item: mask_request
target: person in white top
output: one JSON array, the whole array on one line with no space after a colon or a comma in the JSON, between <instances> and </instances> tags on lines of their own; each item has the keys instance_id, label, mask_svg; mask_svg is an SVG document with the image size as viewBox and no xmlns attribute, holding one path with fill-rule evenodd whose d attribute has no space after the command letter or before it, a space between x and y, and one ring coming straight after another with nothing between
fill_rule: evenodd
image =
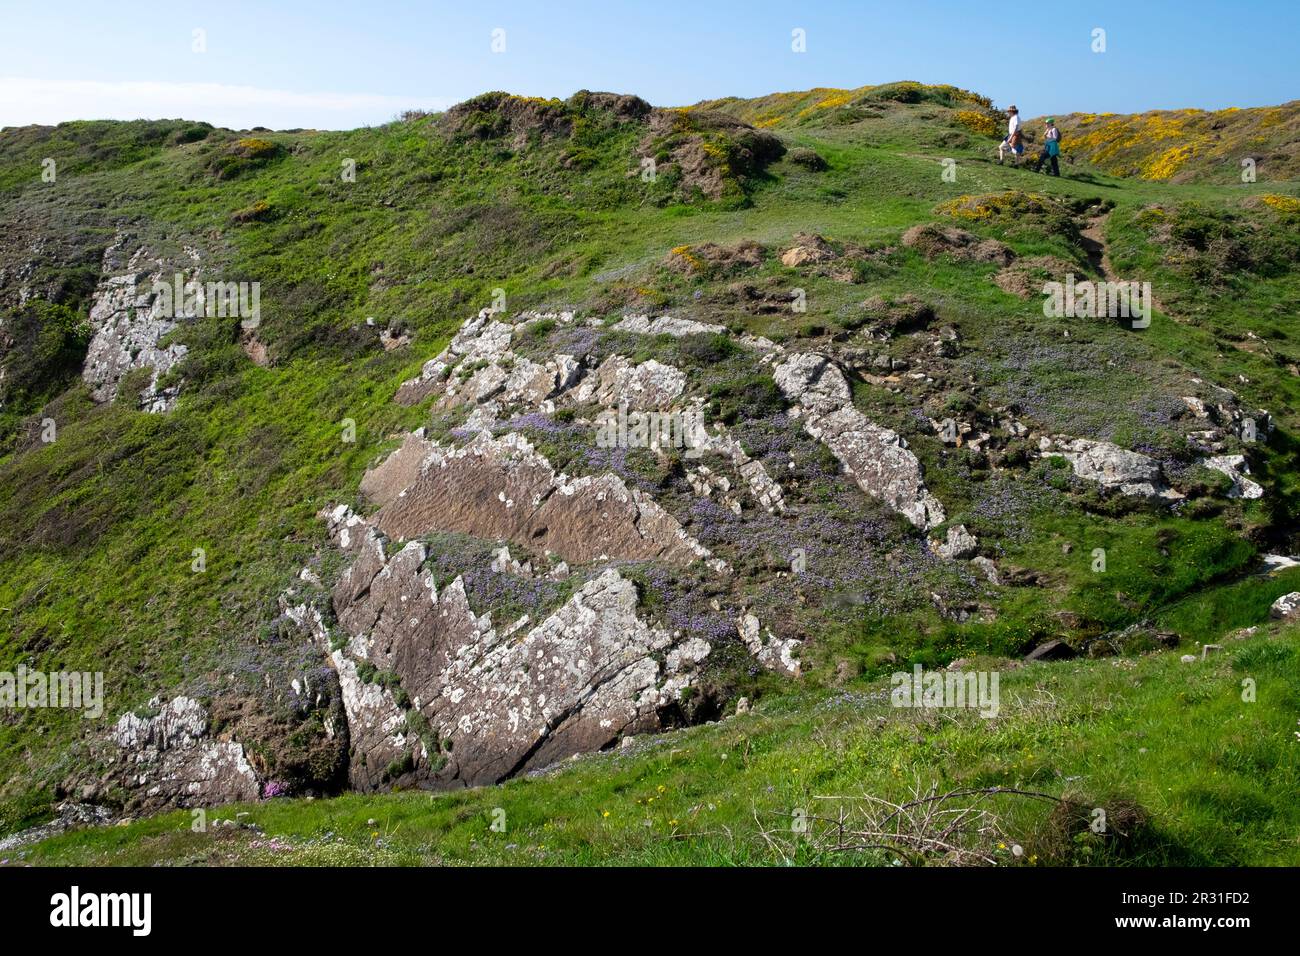
<instances>
[{"instance_id":1,"label":"person in white top","mask_svg":"<svg viewBox=\"0 0 1300 956\"><path fill-rule=\"evenodd\" d=\"M1003 161L1004 153L1008 151L1011 153L1013 165L1017 165L1020 157L1024 151L1023 136L1020 131L1020 119L1016 105L1010 105L1007 111L1009 116L1007 137L998 146L998 161L1000 165Z\"/></svg>"}]
</instances>

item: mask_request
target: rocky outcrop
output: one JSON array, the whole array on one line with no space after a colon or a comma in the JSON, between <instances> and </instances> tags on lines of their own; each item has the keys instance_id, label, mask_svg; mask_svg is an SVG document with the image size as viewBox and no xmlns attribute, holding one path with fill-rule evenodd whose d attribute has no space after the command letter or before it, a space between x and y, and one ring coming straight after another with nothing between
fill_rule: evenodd
<instances>
[{"instance_id":1,"label":"rocky outcrop","mask_svg":"<svg viewBox=\"0 0 1300 956\"><path fill-rule=\"evenodd\" d=\"M496 551L492 565L493 569L501 573L508 573L526 579L545 578L551 580L566 580L570 574L570 569L567 562L560 561L545 572L535 569L531 561L527 560L522 562L512 557L508 547L503 547Z\"/></svg>"},{"instance_id":2,"label":"rocky outcrop","mask_svg":"<svg viewBox=\"0 0 1300 956\"><path fill-rule=\"evenodd\" d=\"M366 659L364 642L353 641L340 647L333 646L330 633L319 611L306 604L293 605L285 601L285 615L309 634L320 651L327 657L337 676L347 726L326 725L325 732L330 737L345 735L348 746L348 783L353 790L370 791L397 784L413 782L428 772L430 766L428 752L423 741L409 730L405 708L399 704L391 688L378 681L372 667L362 672ZM362 555L345 576L345 581L363 578L367 568L386 567L381 541L370 532L362 548Z\"/></svg>"},{"instance_id":3,"label":"rocky outcrop","mask_svg":"<svg viewBox=\"0 0 1300 956\"><path fill-rule=\"evenodd\" d=\"M897 433L871 422L852 405L850 387L842 372L825 356L815 353L794 353L774 368L774 380L786 397L796 404L795 413L801 417L806 432L827 446L862 490L904 516L915 526L928 529L942 523L946 517L942 504L925 488L920 462Z\"/></svg>"},{"instance_id":4,"label":"rocky outcrop","mask_svg":"<svg viewBox=\"0 0 1300 956\"><path fill-rule=\"evenodd\" d=\"M1288 622L1300 620L1300 592L1290 592L1275 599L1270 608L1270 617L1276 620L1288 621Z\"/></svg>"},{"instance_id":5,"label":"rocky outcrop","mask_svg":"<svg viewBox=\"0 0 1300 956\"><path fill-rule=\"evenodd\" d=\"M373 518L374 526L391 537L404 540L443 530L524 544L556 555L569 563L603 560L658 560L683 565L702 559L720 573L727 567L681 528L680 523L639 489L630 489L613 473L575 478L556 474L547 460L523 436L513 432L497 438L482 432L461 449L411 437L399 450L365 476L362 488L380 508Z\"/></svg>"},{"instance_id":6,"label":"rocky outcrop","mask_svg":"<svg viewBox=\"0 0 1300 956\"><path fill-rule=\"evenodd\" d=\"M187 347L174 343L163 346L161 341L178 326L176 317L164 313L161 299L149 290L153 282L164 280L165 264L159 260L150 260L148 251L140 247L124 261L127 237L119 236L117 242L104 252L103 276L93 296L89 317L92 334L83 369L83 377L95 402L110 402L116 397L121 380L133 370L147 368L151 370L150 380L140 395L141 408L153 412L166 411L174 404L179 388L159 389L159 380L185 357Z\"/></svg>"},{"instance_id":7,"label":"rocky outcrop","mask_svg":"<svg viewBox=\"0 0 1300 956\"><path fill-rule=\"evenodd\" d=\"M439 590L425 564L426 550L416 541L387 558L384 537L370 528L356 560L333 589L332 600L339 626L349 635L331 654L343 685L354 762L364 767L352 773L354 785L365 790L384 785L394 771L376 777L368 768L388 766L439 787L493 783L573 754L604 748L623 735L660 729L711 646L698 637L671 634L639 619L636 586L611 567L587 582L564 604L531 629L526 617L500 630L470 608L461 577ZM301 604L293 612L326 647L332 641L319 616ZM407 732L410 726L424 727L423 744Z\"/></svg>"},{"instance_id":8,"label":"rocky outcrop","mask_svg":"<svg viewBox=\"0 0 1300 956\"><path fill-rule=\"evenodd\" d=\"M1040 451L1044 457L1059 457L1068 461L1076 477L1097 483L1106 489L1132 496L1178 498L1178 494L1166 488L1160 463L1150 457L1121 448L1109 442L1084 439L1045 438L1040 441Z\"/></svg>"},{"instance_id":9,"label":"rocky outcrop","mask_svg":"<svg viewBox=\"0 0 1300 956\"><path fill-rule=\"evenodd\" d=\"M991 584L997 586L1001 585L1002 581L995 562L989 558L984 556L976 556L971 559L971 565L977 569L986 579Z\"/></svg>"},{"instance_id":10,"label":"rocky outcrop","mask_svg":"<svg viewBox=\"0 0 1300 956\"><path fill-rule=\"evenodd\" d=\"M615 355L608 358L573 391L573 400L580 404L597 402L608 407L626 405L629 409L646 410L666 410L671 408L685 391L686 375L674 367L652 359L640 364L634 364L622 356Z\"/></svg>"},{"instance_id":11,"label":"rocky outcrop","mask_svg":"<svg viewBox=\"0 0 1300 956\"><path fill-rule=\"evenodd\" d=\"M498 319L500 313L486 309L465 324L444 351L424 365L419 376L402 384L396 400L410 405L436 394L438 407L447 408L468 404L476 406L472 422L486 425L511 410L552 412L561 403L621 406L639 410L668 410L679 400L686 388L686 375L678 369L652 359L637 365L621 355L611 355L592 371L573 355L559 354L542 363L517 354L510 346L517 331L545 320L567 325L573 322L572 313L521 313L512 323Z\"/></svg>"},{"instance_id":12,"label":"rocky outcrop","mask_svg":"<svg viewBox=\"0 0 1300 956\"><path fill-rule=\"evenodd\" d=\"M726 332L726 328L720 325L705 323L694 320L663 316L652 320L648 315L628 315L612 327L615 331L647 335L667 335L678 338L696 334L721 334Z\"/></svg>"},{"instance_id":13,"label":"rocky outcrop","mask_svg":"<svg viewBox=\"0 0 1300 956\"><path fill-rule=\"evenodd\" d=\"M0 854L6 854L72 830L107 825L112 819L112 813L108 808L97 805L66 801L54 807L55 817L47 822L0 838Z\"/></svg>"},{"instance_id":14,"label":"rocky outcrop","mask_svg":"<svg viewBox=\"0 0 1300 956\"><path fill-rule=\"evenodd\" d=\"M498 311L490 308L482 310L473 318L465 322L446 348L424 364L419 375L403 383L397 394L397 401L404 405L413 405L444 389L451 370L462 362L473 364L477 362L492 363L508 351L513 334L513 326L497 320Z\"/></svg>"},{"instance_id":15,"label":"rocky outcrop","mask_svg":"<svg viewBox=\"0 0 1300 956\"><path fill-rule=\"evenodd\" d=\"M761 621L753 614L746 611L737 622L737 632L755 659L770 670L774 670L796 678L801 676L801 665L795 654L803 642L797 639L781 639L775 636L770 629L761 626Z\"/></svg>"},{"instance_id":16,"label":"rocky outcrop","mask_svg":"<svg viewBox=\"0 0 1300 956\"><path fill-rule=\"evenodd\" d=\"M205 708L193 698L181 696L163 703L160 697L150 701L148 716L126 713L118 721L110 737L117 750L110 774L130 795L128 811L149 811L172 807L204 807L259 798L261 784L240 743L212 738L209 733L209 716Z\"/></svg>"},{"instance_id":17,"label":"rocky outcrop","mask_svg":"<svg viewBox=\"0 0 1300 956\"><path fill-rule=\"evenodd\" d=\"M750 457L738 440L719 427L717 433L700 435L697 448L723 456L728 460L749 490L756 504L770 514L784 513L786 509L783 490L780 484L771 477L761 462ZM742 510L741 501L734 495L732 482L724 475L718 474L704 464L687 471L687 479L696 493L704 497L711 497L715 491L719 493L723 504L738 515Z\"/></svg>"},{"instance_id":18,"label":"rocky outcrop","mask_svg":"<svg viewBox=\"0 0 1300 956\"><path fill-rule=\"evenodd\" d=\"M1202 462L1203 466L1226 475L1233 483L1228 493L1229 497L1252 500L1261 498L1264 494L1263 487L1246 476L1250 472L1244 455L1222 455L1207 458Z\"/></svg>"},{"instance_id":19,"label":"rocky outcrop","mask_svg":"<svg viewBox=\"0 0 1300 956\"><path fill-rule=\"evenodd\" d=\"M946 539L942 542L933 539L929 542L932 551L946 560L961 560L970 559L975 556L978 545L977 539L968 531L964 525L959 524L947 528Z\"/></svg>"},{"instance_id":20,"label":"rocky outcrop","mask_svg":"<svg viewBox=\"0 0 1300 956\"><path fill-rule=\"evenodd\" d=\"M1210 457L1232 456L1240 442L1267 441L1274 427L1273 417L1266 409L1244 409L1235 393L1228 389L1193 378L1190 382L1214 397L1206 398L1190 395L1180 397L1198 427L1186 432L1190 446Z\"/></svg>"}]
</instances>

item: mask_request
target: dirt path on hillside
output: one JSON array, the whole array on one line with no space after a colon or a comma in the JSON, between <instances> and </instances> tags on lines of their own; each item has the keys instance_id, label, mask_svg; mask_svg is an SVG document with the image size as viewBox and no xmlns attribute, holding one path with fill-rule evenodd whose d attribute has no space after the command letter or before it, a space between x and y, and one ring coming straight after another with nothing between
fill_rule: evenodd
<instances>
[{"instance_id":1,"label":"dirt path on hillside","mask_svg":"<svg viewBox=\"0 0 1300 956\"><path fill-rule=\"evenodd\" d=\"M1105 237L1105 227L1111 215L1111 210L1091 216L1086 221L1086 225L1080 232L1082 243L1090 265L1100 276L1103 281L1121 281L1116 275L1110 256L1109 245ZM1152 291L1151 304L1154 309L1177 322L1183 321L1167 310Z\"/></svg>"},{"instance_id":2,"label":"dirt path on hillside","mask_svg":"<svg viewBox=\"0 0 1300 956\"><path fill-rule=\"evenodd\" d=\"M1109 255L1109 248L1105 239L1105 227L1110 215L1108 211L1089 218L1086 225L1081 231L1082 243L1090 265L1105 281L1113 281L1114 274Z\"/></svg>"}]
</instances>

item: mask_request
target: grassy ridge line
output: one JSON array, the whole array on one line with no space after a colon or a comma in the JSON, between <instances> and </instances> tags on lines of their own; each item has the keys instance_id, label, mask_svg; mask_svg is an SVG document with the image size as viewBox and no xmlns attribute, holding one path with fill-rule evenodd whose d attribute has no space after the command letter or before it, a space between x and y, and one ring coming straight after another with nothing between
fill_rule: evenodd
<instances>
[{"instance_id":1,"label":"grassy ridge line","mask_svg":"<svg viewBox=\"0 0 1300 956\"><path fill-rule=\"evenodd\" d=\"M792 816L799 807L816 817L832 815L827 797L908 799L916 789L1005 786L1067 796L1087 806L1118 807L1134 801L1149 814L1149 823L1125 841L1058 832L1049 803L1002 796L993 801L1003 833L1026 850L1016 859L1007 846L988 848L1004 864L1076 864L1293 865L1300 861L1300 807L1293 798L1300 781L1300 747L1294 735L1300 707L1290 690L1300 678L1300 629L1271 627L1272 634L1234 642L1202 663L1182 664L1177 653L1031 666L1002 673L1002 714L990 722L970 713L892 709L887 681L837 696L809 693L773 701L750 714L640 742L630 751L589 756L546 774L496 787L437 795L406 793L312 801L279 800L212 811L208 833L192 832L192 815L181 811L120 826L70 832L35 845L10 861L43 865L253 864L263 865L487 863L512 865L886 863L893 857L828 851L790 833ZM255 823L262 832L211 826L217 818ZM1243 680L1255 681L1257 702L1242 701ZM827 832L814 820L813 837ZM501 818L505 832L490 829Z\"/></svg>"}]
</instances>

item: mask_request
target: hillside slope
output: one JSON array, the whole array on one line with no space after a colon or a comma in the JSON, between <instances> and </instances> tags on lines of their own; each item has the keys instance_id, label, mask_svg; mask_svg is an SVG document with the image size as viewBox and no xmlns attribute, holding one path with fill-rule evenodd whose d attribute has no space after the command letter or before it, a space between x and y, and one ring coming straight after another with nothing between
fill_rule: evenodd
<instances>
[{"instance_id":1,"label":"hillside slope","mask_svg":"<svg viewBox=\"0 0 1300 956\"><path fill-rule=\"evenodd\" d=\"M1054 180L990 162L992 104L966 90L905 84L658 109L633 96L582 92L563 102L490 93L448 111L347 133L228 131L193 123L82 124L0 131L0 425L0 649L10 669L103 671L104 720L49 708L0 713L0 823L6 832L50 817L53 803L91 804L113 815L277 797L476 786L540 772L560 759L733 714L744 697L814 725L824 690L866 691L890 672L977 657L995 671L1054 640L1058 651L1159 669L1177 701L1177 655L1267 621L1272 601L1300 585L1295 569L1269 573L1264 554L1296 554L1300 204L1292 183L1203 185L1112 177L1096 170ZM1068 278L1151 282L1150 326L1110 317L1047 318L1039 290ZM169 313L159 288L185 282L258 283L257 311ZM1187 854L1205 855L1223 834L1178 808L1147 806ZM1297 768L1284 748L1258 766L1265 804ZM1250 825L1253 859L1276 859L1270 810ZM934 779L960 782L955 752L933 751ZM1287 648L1286 628L1242 639L1243 655L1253 646ZM989 768L980 785L1024 782L1006 766ZM1034 780L1061 794L1064 777Z\"/></svg>"},{"instance_id":2,"label":"hillside slope","mask_svg":"<svg viewBox=\"0 0 1300 956\"><path fill-rule=\"evenodd\" d=\"M1055 117L1062 132L1062 154L1111 174L1180 183L1199 182L1229 184L1242 182L1242 173L1247 170L1260 181L1293 181L1300 178L1296 149L1300 141L1300 100L1274 107L1228 109L1216 111L1193 110L1155 111L1132 115L1074 113Z\"/></svg>"}]
</instances>

